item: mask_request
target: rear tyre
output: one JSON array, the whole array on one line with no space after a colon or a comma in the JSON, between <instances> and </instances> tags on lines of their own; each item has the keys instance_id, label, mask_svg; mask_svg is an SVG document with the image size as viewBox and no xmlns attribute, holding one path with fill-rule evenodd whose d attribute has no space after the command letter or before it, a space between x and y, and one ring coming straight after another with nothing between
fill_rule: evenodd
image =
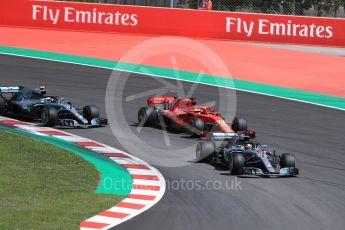
<instances>
[{"instance_id":1,"label":"rear tyre","mask_svg":"<svg viewBox=\"0 0 345 230\"><path fill-rule=\"evenodd\" d=\"M202 133L204 130L205 126L204 121L200 118L197 117L192 119L191 124L188 130L189 133L191 137L200 137Z\"/></svg>"},{"instance_id":2,"label":"rear tyre","mask_svg":"<svg viewBox=\"0 0 345 230\"><path fill-rule=\"evenodd\" d=\"M161 116L160 119L160 123L163 119L164 123L164 125L163 123L165 129L168 130L172 128L172 121L167 117L163 115L162 114L163 118Z\"/></svg>"},{"instance_id":3,"label":"rear tyre","mask_svg":"<svg viewBox=\"0 0 345 230\"><path fill-rule=\"evenodd\" d=\"M0 115L2 115L6 112L5 111L6 102L4 97L0 96Z\"/></svg>"},{"instance_id":4,"label":"rear tyre","mask_svg":"<svg viewBox=\"0 0 345 230\"><path fill-rule=\"evenodd\" d=\"M243 169L245 161L243 154L239 153L233 153L229 159L229 170L232 175L239 175L243 174Z\"/></svg>"},{"instance_id":5,"label":"rear tyre","mask_svg":"<svg viewBox=\"0 0 345 230\"><path fill-rule=\"evenodd\" d=\"M214 142L208 141L201 141L203 142L198 142L196 149L196 161L199 162L206 162L214 152L215 151L215 147L213 143Z\"/></svg>"},{"instance_id":6,"label":"rear tyre","mask_svg":"<svg viewBox=\"0 0 345 230\"><path fill-rule=\"evenodd\" d=\"M138 120L139 126L153 126L157 121L157 112L151 107L143 107L139 109L138 114Z\"/></svg>"},{"instance_id":7,"label":"rear tyre","mask_svg":"<svg viewBox=\"0 0 345 230\"><path fill-rule=\"evenodd\" d=\"M244 131L247 130L247 121L245 119L236 117L233 120L232 125L231 127L234 132Z\"/></svg>"},{"instance_id":8,"label":"rear tyre","mask_svg":"<svg viewBox=\"0 0 345 230\"><path fill-rule=\"evenodd\" d=\"M89 123L91 123L92 119L97 118L99 118L99 110L97 106L93 105L88 105L83 108L83 114L84 118L88 120Z\"/></svg>"},{"instance_id":9,"label":"rear tyre","mask_svg":"<svg viewBox=\"0 0 345 230\"><path fill-rule=\"evenodd\" d=\"M293 154L289 153L286 153L282 154L282 155L280 159L280 167L282 168L289 167L293 167L294 169L295 165L295 161L296 163L295 156Z\"/></svg>"},{"instance_id":10,"label":"rear tyre","mask_svg":"<svg viewBox=\"0 0 345 230\"><path fill-rule=\"evenodd\" d=\"M48 127L52 127L56 125L58 120L58 114L57 110L53 107L44 107L41 114L41 117L43 125Z\"/></svg>"}]
</instances>

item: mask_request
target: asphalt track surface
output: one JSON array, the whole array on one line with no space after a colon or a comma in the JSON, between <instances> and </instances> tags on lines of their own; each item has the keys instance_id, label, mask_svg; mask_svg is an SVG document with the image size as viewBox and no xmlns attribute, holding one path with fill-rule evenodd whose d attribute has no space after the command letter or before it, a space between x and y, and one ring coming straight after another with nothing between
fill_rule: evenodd
<instances>
[{"instance_id":1,"label":"asphalt track surface","mask_svg":"<svg viewBox=\"0 0 345 230\"><path fill-rule=\"evenodd\" d=\"M296 155L301 174L298 178L280 178L276 179L254 178L236 178L241 181L239 189L203 189L199 191L184 189L168 189L162 200L155 206L141 215L115 228L118 229L228 229L345 229L345 153L344 149L345 139L345 125L344 112L312 105L237 91L237 113L247 119L251 128L257 131L259 141L275 147L278 152L292 152ZM43 84L47 86L49 94L63 96L78 105L97 104L104 115L105 88L111 71L102 69L24 58L0 55L0 85L13 85L36 86ZM234 181L236 177L228 175L226 171L217 171L212 165L191 163L185 167L169 168L157 166L167 181L182 180L197 180L201 181L216 180L224 184L230 181ZM108 127L96 129L82 130L68 130L81 136L96 140L115 147L122 148ZM126 89L126 94L133 94L158 87L160 83L152 78L131 74ZM135 131L137 109L145 103L145 98L125 103L124 107L130 127ZM194 95L201 101L217 100L218 96L216 88L209 86L199 86ZM196 141L184 137L183 134L169 134L174 147L184 147ZM144 136L154 142L160 142L162 134L159 129L147 128ZM192 83L183 83L184 87L189 88ZM166 154L163 150L157 154Z\"/></svg>"}]
</instances>

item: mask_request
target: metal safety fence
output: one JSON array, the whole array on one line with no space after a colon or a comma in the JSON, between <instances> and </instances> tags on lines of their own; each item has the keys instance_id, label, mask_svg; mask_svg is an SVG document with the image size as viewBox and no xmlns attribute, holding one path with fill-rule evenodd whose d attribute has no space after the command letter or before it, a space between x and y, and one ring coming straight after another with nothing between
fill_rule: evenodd
<instances>
[{"instance_id":1,"label":"metal safety fence","mask_svg":"<svg viewBox=\"0 0 345 230\"><path fill-rule=\"evenodd\" d=\"M271 14L292 15L314 16L321 17L345 17L345 0L211 0L213 5L212 9L219 11L229 11L240 12L259 13ZM198 9L203 0L64 0L67 1L92 2L97 3L106 3L115 4L134 5L161 7L168 7L183 8Z\"/></svg>"}]
</instances>

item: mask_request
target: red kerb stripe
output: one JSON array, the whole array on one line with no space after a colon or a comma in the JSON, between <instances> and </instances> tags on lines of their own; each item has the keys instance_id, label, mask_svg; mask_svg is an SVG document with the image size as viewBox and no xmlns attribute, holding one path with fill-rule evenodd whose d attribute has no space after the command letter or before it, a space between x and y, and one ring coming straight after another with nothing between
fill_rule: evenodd
<instances>
[{"instance_id":1,"label":"red kerb stripe","mask_svg":"<svg viewBox=\"0 0 345 230\"><path fill-rule=\"evenodd\" d=\"M109 225L109 224L102 223L92 222L86 221L84 221L80 223L80 227L89 228L101 229Z\"/></svg>"},{"instance_id":2,"label":"red kerb stripe","mask_svg":"<svg viewBox=\"0 0 345 230\"><path fill-rule=\"evenodd\" d=\"M104 147L103 145L93 142L73 142L76 144L86 147Z\"/></svg>"},{"instance_id":3,"label":"red kerb stripe","mask_svg":"<svg viewBox=\"0 0 345 230\"><path fill-rule=\"evenodd\" d=\"M143 185L142 185L134 184L133 187L133 189L137 189L148 190L158 191L160 190L160 186Z\"/></svg>"},{"instance_id":4,"label":"red kerb stripe","mask_svg":"<svg viewBox=\"0 0 345 230\"><path fill-rule=\"evenodd\" d=\"M149 180L159 181L157 180L159 180L158 176L152 175L143 175L133 174L131 175L133 179Z\"/></svg>"},{"instance_id":5,"label":"red kerb stripe","mask_svg":"<svg viewBox=\"0 0 345 230\"><path fill-rule=\"evenodd\" d=\"M25 125L28 123L20 122L22 121L10 120L0 120L0 124L9 125Z\"/></svg>"},{"instance_id":6,"label":"red kerb stripe","mask_svg":"<svg viewBox=\"0 0 345 230\"><path fill-rule=\"evenodd\" d=\"M127 155L122 153L101 153L105 156L110 157L116 157L125 158L129 158L131 157Z\"/></svg>"},{"instance_id":7,"label":"red kerb stripe","mask_svg":"<svg viewBox=\"0 0 345 230\"><path fill-rule=\"evenodd\" d=\"M140 164L121 164L122 166L126 168L141 169L150 169L148 166Z\"/></svg>"},{"instance_id":8,"label":"red kerb stripe","mask_svg":"<svg viewBox=\"0 0 345 230\"><path fill-rule=\"evenodd\" d=\"M130 214L125 213L113 212L109 211L105 211L97 215L102 216L104 216L113 218L117 218L121 219L126 217Z\"/></svg>"},{"instance_id":9,"label":"red kerb stripe","mask_svg":"<svg viewBox=\"0 0 345 230\"><path fill-rule=\"evenodd\" d=\"M142 204L138 204L123 202L121 202L119 203L114 207L119 207L132 209L136 209L138 210L146 206Z\"/></svg>"},{"instance_id":10,"label":"red kerb stripe","mask_svg":"<svg viewBox=\"0 0 345 230\"><path fill-rule=\"evenodd\" d=\"M134 194L130 194L128 197L128 198L135 199L147 200L151 201L155 199L157 197L155 196L146 195Z\"/></svg>"}]
</instances>

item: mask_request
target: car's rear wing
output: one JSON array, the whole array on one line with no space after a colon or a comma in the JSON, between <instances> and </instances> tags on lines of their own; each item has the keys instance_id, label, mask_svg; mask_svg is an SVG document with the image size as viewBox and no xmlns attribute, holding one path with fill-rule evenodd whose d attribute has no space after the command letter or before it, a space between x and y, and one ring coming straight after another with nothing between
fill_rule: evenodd
<instances>
[{"instance_id":1,"label":"car's rear wing","mask_svg":"<svg viewBox=\"0 0 345 230\"><path fill-rule=\"evenodd\" d=\"M210 135L210 139L216 141L222 141L228 138L231 138L238 137L238 134L236 133L213 133Z\"/></svg>"},{"instance_id":2,"label":"car's rear wing","mask_svg":"<svg viewBox=\"0 0 345 230\"><path fill-rule=\"evenodd\" d=\"M235 138L233 137L238 137L242 139L244 141L248 141L256 137L256 135L255 131L251 130L246 130L244 131L240 131L236 133L219 133L215 132L210 135L209 138L212 140L218 141L222 141L228 139Z\"/></svg>"},{"instance_id":3,"label":"car's rear wing","mask_svg":"<svg viewBox=\"0 0 345 230\"><path fill-rule=\"evenodd\" d=\"M0 87L0 94L5 93L17 93L21 91L24 87L20 86L9 86L5 87Z\"/></svg>"}]
</instances>

